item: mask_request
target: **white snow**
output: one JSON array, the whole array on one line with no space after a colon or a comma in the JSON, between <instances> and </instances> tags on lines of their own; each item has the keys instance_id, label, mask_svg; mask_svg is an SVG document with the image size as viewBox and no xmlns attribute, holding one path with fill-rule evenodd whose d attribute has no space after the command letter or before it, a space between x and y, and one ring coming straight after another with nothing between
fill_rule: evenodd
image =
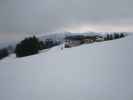
<instances>
[{"instance_id":1,"label":"white snow","mask_svg":"<svg viewBox=\"0 0 133 100\"><path fill-rule=\"evenodd\" d=\"M36 55L23 58L9 59L3 59L0 63L0 100L133 100L133 44L132 46L133 40L133 36L128 36L128 37L121 39L116 40L97 43L82 45L82 46L66 49L60 50L61 46L55 47L46 52Z\"/></svg>"}]
</instances>

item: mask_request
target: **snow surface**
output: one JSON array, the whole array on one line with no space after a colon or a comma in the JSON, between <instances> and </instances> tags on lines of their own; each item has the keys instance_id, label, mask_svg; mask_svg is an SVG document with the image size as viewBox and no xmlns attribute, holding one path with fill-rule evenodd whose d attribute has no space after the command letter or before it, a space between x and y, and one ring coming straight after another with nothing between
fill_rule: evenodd
<instances>
[{"instance_id":1,"label":"snow surface","mask_svg":"<svg viewBox=\"0 0 133 100\"><path fill-rule=\"evenodd\" d=\"M61 46L54 47L47 52L36 55L23 58L16 58L4 59L0 61L0 100L133 100L133 44L132 46L133 40L133 36L128 36L125 38L116 40L97 43L82 45L82 46L66 49L60 50Z\"/></svg>"}]
</instances>

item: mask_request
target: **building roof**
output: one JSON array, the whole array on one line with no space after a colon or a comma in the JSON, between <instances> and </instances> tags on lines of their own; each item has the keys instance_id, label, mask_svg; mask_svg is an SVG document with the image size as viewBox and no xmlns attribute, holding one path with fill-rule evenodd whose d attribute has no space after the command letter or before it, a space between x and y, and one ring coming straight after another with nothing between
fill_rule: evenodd
<instances>
[{"instance_id":1,"label":"building roof","mask_svg":"<svg viewBox=\"0 0 133 100\"><path fill-rule=\"evenodd\" d=\"M79 35L76 35L72 36L68 36L64 39L69 40L76 40L89 39L89 38L92 39L99 37L97 36L87 36Z\"/></svg>"}]
</instances>

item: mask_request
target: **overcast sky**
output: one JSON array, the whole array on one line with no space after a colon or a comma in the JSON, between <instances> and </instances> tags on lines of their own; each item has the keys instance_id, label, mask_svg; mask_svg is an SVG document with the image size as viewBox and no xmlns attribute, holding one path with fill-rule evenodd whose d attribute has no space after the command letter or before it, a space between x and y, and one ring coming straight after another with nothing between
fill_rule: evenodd
<instances>
[{"instance_id":1,"label":"overcast sky","mask_svg":"<svg viewBox=\"0 0 133 100\"><path fill-rule=\"evenodd\" d=\"M133 31L133 0L0 0L0 35L1 39L4 35L4 37L17 36L13 34L21 35L27 32L48 32L65 31L69 31L76 32L81 31L79 32L88 31Z\"/></svg>"}]
</instances>

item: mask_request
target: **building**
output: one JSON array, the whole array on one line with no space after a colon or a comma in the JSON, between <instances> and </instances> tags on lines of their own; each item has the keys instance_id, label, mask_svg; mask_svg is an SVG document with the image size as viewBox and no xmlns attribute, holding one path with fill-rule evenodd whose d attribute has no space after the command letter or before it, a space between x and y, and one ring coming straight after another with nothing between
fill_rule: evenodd
<instances>
[{"instance_id":1,"label":"building","mask_svg":"<svg viewBox=\"0 0 133 100\"><path fill-rule=\"evenodd\" d=\"M91 43L96 42L98 38L102 38L99 36L90 36L78 35L75 35L71 36L67 36L65 39L65 48L68 48L80 45L86 43Z\"/></svg>"}]
</instances>

